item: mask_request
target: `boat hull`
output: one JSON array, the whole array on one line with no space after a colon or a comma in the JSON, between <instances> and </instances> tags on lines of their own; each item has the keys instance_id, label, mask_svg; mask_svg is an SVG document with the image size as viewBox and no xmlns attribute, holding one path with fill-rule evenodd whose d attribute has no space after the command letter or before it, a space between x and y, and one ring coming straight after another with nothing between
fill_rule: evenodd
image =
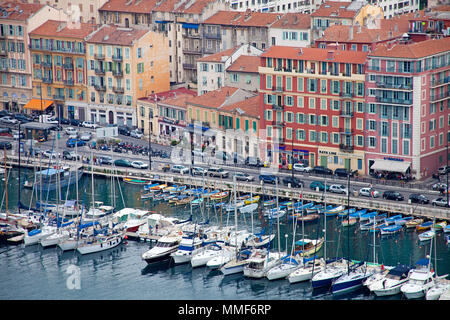
<instances>
[{"instance_id":1,"label":"boat hull","mask_svg":"<svg viewBox=\"0 0 450 320\"><path fill-rule=\"evenodd\" d=\"M118 246L122 241L123 237L117 237L115 238L110 240L105 242L106 243L101 243L97 242L92 244L82 245L77 248L77 251L81 254L89 254L107 250Z\"/></svg>"},{"instance_id":2,"label":"boat hull","mask_svg":"<svg viewBox=\"0 0 450 320\"><path fill-rule=\"evenodd\" d=\"M149 264L156 262L167 260L171 258L171 255L172 253L177 251L177 248L174 248L174 249L166 251L167 252L156 254L153 256L145 257L144 259L148 265Z\"/></svg>"},{"instance_id":3,"label":"boat hull","mask_svg":"<svg viewBox=\"0 0 450 320\"><path fill-rule=\"evenodd\" d=\"M314 275L315 275L323 270L323 268L321 267L316 266L313 271L313 268L303 269L302 268L295 271L288 276L288 279L289 283L294 283L308 281L312 279Z\"/></svg>"}]
</instances>

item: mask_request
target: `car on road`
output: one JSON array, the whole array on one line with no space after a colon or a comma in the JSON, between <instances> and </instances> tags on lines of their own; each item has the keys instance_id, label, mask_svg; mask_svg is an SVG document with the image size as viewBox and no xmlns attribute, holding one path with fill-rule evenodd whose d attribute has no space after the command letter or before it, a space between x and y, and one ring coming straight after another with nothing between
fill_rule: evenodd
<instances>
[{"instance_id":1,"label":"car on road","mask_svg":"<svg viewBox=\"0 0 450 320\"><path fill-rule=\"evenodd\" d=\"M92 136L92 133L90 132L83 132L79 134L79 139L83 141L87 141L91 140Z\"/></svg>"},{"instance_id":2,"label":"car on road","mask_svg":"<svg viewBox=\"0 0 450 320\"><path fill-rule=\"evenodd\" d=\"M131 134L131 130L126 126L119 126L118 129L118 133L123 135L130 136Z\"/></svg>"},{"instance_id":3,"label":"car on road","mask_svg":"<svg viewBox=\"0 0 450 320\"><path fill-rule=\"evenodd\" d=\"M75 152L74 151L70 151L64 150L62 156L63 154L63 159L68 160L76 160L77 158L77 156Z\"/></svg>"},{"instance_id":4,"label":"car on road","mask_svg":"<svg viewBox=\"0 0 450 320\"><path fill-rule=\"evenodd\" d=\"M326 191L329 191L330 187L330 186L328 183L325 188L325 184L320 181L312 181L310 184L310 189L315 190L319 189L319 191L324 191L326 188Z\"/></svg>"},{"instance_id":5,"label":"car on road","mask_svg":"<svg viewBox=\"0 0 450 320\"><path fill-rule=\"evenodd\" d=\"M76 119L70 119L69 122L70 125L73 126L80 127L82 126L82 122Z\"/></svg>"},{"instance_id":6,"label":"car on road","mask_svg":"<svg viewBox=\"0 0 450 320\"><path fill-rule=\"evenodd\" d=\"M442 166L444 167L440 167L438 170L438 173L441 175L445 175L446 173L450 173L450 166Z\"/></svg>"},{"instance_id":7,"label":"car on road","mask_svg":"<svg viewBox=\"0 0 450 320\"><path fill-rule=\"evenodd\" d=\"M263 181L265 183L276 184L277 180L279 182L280 179L277 176L268 174L262 174L260 175L259 176L259 181Z\"/></svg>"},{"instance_id":8,"label":"car on road","mask_svg":"<svg viewBox=\"0 0 450 320\"><path fill-rule=\"evenodd\" d=\"M383 194L383 198L389 200L403 201L404 199L403 195L396 191L385 191Z\"/></svg>"},{"instance_id":9,"label":"car on road","mask_svg":"<svg viewBox=\"0 0 450 320\"><path fill-rule=\"evenodd\" d=\"M254 176L251 175L247 173L241 172L237 172L233 175L236 177L236 180L243 181L248 181L246 182L254 181Z\"/></svg>"},{"instance_id":10,"label":"car on road","mask_svg":"<svg viewBox=\"0 0 450 320\"><path fill-rule=\"evenodd\" d=\"M332 175L333 173L334 172L330 169L323 166L315 166L313 169L313 173L318 174L328 175Z\"/></svg>"},{"instance_id":11,"label":"car on road","mask_svg":"<svg viewBox=\"0 0 450 320\"><path fill-rule=\"evenodd\" d=\"M177 173L184 174L188 174L190 171L188 167L181 165L173 165L171 169L172 172Z\"/></svg>"},{"instance_id":12,"label":"car on road","mask_svg":"<svg viewBox=\"0 0 450 320\"><path fill-rule=\"evenodd\" d=\"M348 194L348 190L344 185L340 185L334 184L335 185L331 185L329 189L330 192L341 194Z\"/></svg>"},{"instance_id":13,"label":"car on road","mask_svg":"<svg viewBox=\"0 0 450 320\"><path fill-rule=\"evenodd\" d=\"M288 185L289 185L290 183L291 187L297 188L301 188L302 187L304 183L299 179L295 177L289 176L282 179L283 184Z\"/></svg>"},{"instance_id":14,"label":"car on road","mask_svg":"<svg viewBox=\"0 0 450 320\"><path fill-rule=\"evenodd\" d=\"M211 177L215 177L226 178L229 176L229 172L225 170L222 168L213 167L207 169L207 175L209 175Z\"/></svg>"},{"instance_id":15,"label":"car on road","mask_svg":"<svg viewBox=\"0 0 450 320\"><path fill-rule=\"evenodd\" d=\"M20 136L20 139L23 139L25 136L24 132L22 131L19 132L18 130L14 130L12 131L13 137L14 140L18 140Z\"/></svg>"},{"instance_id":16,"label":"car on road","mask_svg":"<svg viewBox=\"0 0 450 320\"><path fill-rule=\"evenodd\" d=\"M345 168L338 168L334 170L334 175L341 177L348 177L350 174L350 177L353 177L357 171L351 171Z\"/></svg>"},{"instance_id":17,"label":"car on road","mask_svg":"<svg viewBox=\"0 0 450 320\"><path fill-rule=\"evenodd\" d=\"M42 154L45 158L49 158L50 160L50 158L55 159L59 156L59 153L56 152L51 150L45 150Z\"/></svg>"},{"instance_id":18,"label":"car on road","mask_svg":"<svg viewBox=\"0 0 450 320\"><path fill-rule=\"evenodd\" d=\"M66 125L69 125L70 124L70 120L68 119L63 118L61 117L61 118L58 117L54 119L58 121L58 123Z\"/></svg>"},{"instance_id":19,"label":"car on road","mask_svg":"<svg viewBox=\"0 0 450 320\"><path fill-rule=\"evenodd\" d=\"M0 141L0 150L7 149L7 150L12 149L12 144L10 142L6 141Z\"/></svg>"},{"instance_id":20,"label":"car on road","mask_svg":"<svg viewBox=\"0 0 450 320\"><path fill-rule=\"evenodd\" d=\"M312 168L308 166L303 163L296 163L293 165L293 169L296 171L301 172L308 172L308 173L312 171L313 170Z\"/></svg>"},{"instance_id":21,"label":"car on road","mask_svg":"<svg viewBox=\"0 0 450 320\"><path fill-rule=\"evenodd\" d=\"M431 204L434 206L449 207L450 207L450 200L447 204L447 199L445 198L439 197L441 198L437 198L433 200L432 200Z\"/></svg>"},{"instance_id":22,"label":"car on road","mask_svg":"<svg viewBox=\"0 0 450 320\"><path fill-rule=\"evenodd\" d=\"M20 121L11 116L6 116L1 118L0 117L0 122L8 124L18 124L19 122Z\"/></svg>"},{"instance_id":23,"label":"car on road","mask_svg":"<svg viewBox=\"0 0 450 320\"><path fill-rule=\"evenodd\" d=\"M436 183L432 185L432 189L436 191L440 191L441 192L446 190L447 189L447 185L444 183Z\"/></svg>"},{"instance_id":24,"label":"car on road","mask_svg":"<svg viewBox=\"0 0 450 320\"><path fill-rule=\"evenodd\" d=\"M413 193L414 194L410 194L409 199L412 203L428 204L430 201L425 195Z\"/></svg>"},{"instance_id":25,"label":"car on road","mask_svg":"<svg viewBox=\"0 0 450 320\"><path fill-rule=\"evenodd\" d=\"M86 142L82 140L71 138L69 138L66 142L66 147L72 148L76 146L79 147L81 147L86 145Z\"/></svg>"},{"instance_id":26,"label":"car on road","mask_svg":"<svg viewBox=\"0 0 450 320\"><path fill-rule=\"evenodd\" d=\"M199 175L201 176L206 175L207 171L206 169L199 167L192 167L192 174L195 175Z\"/></svg>"},{"instance_id":27,"label":"car on road","mask_svg":"<svg viewBox=\"0 0 450 320\"><path fill-rule=\"evenodd\" d=\"M133 168L143 169L147 169L149 166L148 164L144 162L139 160L134 160L136 161L132 161L131 164Z\"/></svg>"},{"instance_id":28,"label":"car on road","mask_svg":"<svg viewBox=\"0 0 450 320\"><path fill-rule=\"evenodd\" d=\"M75 136L78 132L75 128L71 127L66 127L68 128L65 128L64 132L68 135L74 135L75 133Z\"/></svg>"},{"instance_id":29,"label":"car on road","mask_svg":"<svg viewBox=\"0 0 450 320\"><path fill-rule=\"evenodd\" d=\"M20 114L15 114L14 117L16 119L22 123L26 123L34 121L32 119L23 114L18 113Z\"/></svg>"},{"instance_id":30,"label":"car on road","mask_svg":"<svg viewBox=\"0 0 450 320\"><path fill-rule=\"evenodd\" d=\"M99 160L102 164L111 165L113 162L112 157L108 156L99 156L98 158Z\"/></svg>"},{"instance_id":31,"label":"car on road","mask_svg":"<svg viewBox=\"0 0 450 320\"><path fill-rule=\"evenodd\" d=\"M86 128L90 128L95 129L99 127L99 125L91 121L84 121L83 123L82 121L82 126Z\"/></svg>"},{"instance_id":32,"label":"car on road","mask_svg":"<svg viewBox=\"0 0 450 320\"><path fill-rule=\"evenodd\" d=\"M132 167L131 162L129 160L123 159L118 159L114 161L114 165L116 166L123 167Z\"/></svg>"},{"instance_id":33,"label":"car on road","mask_svg":"<svg viewBox=\"0 0 450 320\"><path fill-rule=\"evenodd\" d=\"M246 157L244 163L248 166L259 167L263 167L264 165L260 159L256 157Z\"/></svg>"},{"instance_id":34,"label":"car on road","mask_svg":"<svg viewBox=\"0 0 450 320\"><path fill-rule=\"evenodd\" d=\"M375 198L380 197L380 193L372 188L368 187L364 187L366 188L361 188L358 193L361 196L371 197Z\"/></svg>"},{"instance_id":35,"label":"car on road","mask_svg":"<svg viewBox=\"0 0 450 320\"><path fill-rule=\"evenodd\" d=\"M143 135L143 133L138 130L133 130L130 132L130 136L136 138L141 139Z\"/></svg>"}]
</instances>

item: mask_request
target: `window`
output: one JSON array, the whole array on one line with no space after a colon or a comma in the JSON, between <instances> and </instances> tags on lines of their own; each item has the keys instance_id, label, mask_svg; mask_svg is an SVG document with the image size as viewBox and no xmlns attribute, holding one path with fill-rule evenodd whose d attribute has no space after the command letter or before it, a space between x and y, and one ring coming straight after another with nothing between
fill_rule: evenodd
<instances>
[{"instance_id":1,"label":"window","mask_svg":"<svg viewBox=\"0 0 450 320\"><path fill-rule=\"evenodd\" d=\"M144 63L138 63L137 66L137 71L139 74L144 72Z\"/></svg>"},{"instance_id":2,"label":"window","mask_svg":"<svg viewBox=\"0 0 450 320\"><path fill-rule=\"evenodd\" d=\"M316 131L312 130L310 130L309 133L309 141L312 142L316 142L317 140L317 135Z\"/></svg>"},{"instance_id":3,"label":"window","mask_svg":"<svg viewBox=\"0 0 450 320\"><path fill-rule=\"evenodd\" d=\"M320 92L323 93L327 93L327 80L322 79L321 82L320 87L321 85Z\"/></svg>"},{"instance_id":4,"label":"window","mask_svg":"<svg viewBox=\"0 0 450 320\"><path fill-rule=\"evenodd\" d=\"M142 48L137 48L137 58L141 58L142 56Z\"/></svg>"},{"instance_id":5,"label":"window","mask_svg":"<svg viewBox=\"0 0 450 320\"><path fill-rule=\"evenodd\" d=\"M304 98L299 96L298 98L297 96L297 107L302 108L303 108L304 104Z\"/></svg>"},{"instance_id":6,"label":"window","mask_svg":"<svg viewBox=\"0 0 450 320\"><path fill-rule=\"evenodd\" d=\"M303 78L297 78L297 90L298 92L302 92L304 91L303 82Z\"/></svg>"},{"instance_id":7,"label":"window","mask_svg":"<svg viewBox=\"0 0 450 320\"><path fill-rule=\"evenodd\" d=\"M305 119L305 114L301 113L297 113L297 123L300 124L305 124L306 118Z\"/></svg>"},{"instance_id":8,"label":"window","mask_svg":"<svg viewBox=\"0 0 450 320\"><path fill-rule=\"evenodd\" d=\"M402 141L403 147L403 155L409 155L409 140L404 140Z\"/></svg>"},{"instance_id":9,"label":"window","mask_svg":"<svg viewBox=\"0 0 450 320\"><path fill-rule=\"evenodd\" d=\"M376 138L374 137L369 137L368 140L369 147L374 148L376 147Z\"/></svg>"},{"instance_id":10,"label":"window","mask_svg":"<svg viewBox=\"0 0 450 320\"><path fill-rule=\"evenodd\" d=\"M309 98L309 109L315 109L315 98Z\"/></svg>"},{"instance_id":11,"label":"window","mask_svg":"<svg viewBox=\"0 0 450 320\"><path fill-rule=\"evenodd\" d=\"M296 132L296 139L299 140L305 140L306 138L305 130L301 129L297 129Z\"/></svg>"}]
</instances>

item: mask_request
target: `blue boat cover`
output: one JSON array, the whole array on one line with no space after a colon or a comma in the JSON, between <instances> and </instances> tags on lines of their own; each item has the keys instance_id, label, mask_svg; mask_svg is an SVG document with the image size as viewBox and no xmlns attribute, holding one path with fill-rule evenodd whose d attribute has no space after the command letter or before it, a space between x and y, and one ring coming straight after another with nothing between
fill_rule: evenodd
<instances>
[{"instance_id":1,"label":"blue boat cover","mask_svg":"<svg viewBox=\"0 0 450 320\"><path fill-rule=\"evenodd\" d=\"M427 266L429 263L429 259L423 258L421 259L416 262L416 266L417 265Z\"/></svg>"},{"instance_id":2,"label":"blue boat cover","mask_svg":"<svg viewBox=\"0 0 450 320\"><path fill-rule=\"evenodd\" d=\"M32 236L40 233L43 231L40 229L35 229L33 230L32 230L29 232L28 233L29 236Z\"/></svg>"}]
</instances>

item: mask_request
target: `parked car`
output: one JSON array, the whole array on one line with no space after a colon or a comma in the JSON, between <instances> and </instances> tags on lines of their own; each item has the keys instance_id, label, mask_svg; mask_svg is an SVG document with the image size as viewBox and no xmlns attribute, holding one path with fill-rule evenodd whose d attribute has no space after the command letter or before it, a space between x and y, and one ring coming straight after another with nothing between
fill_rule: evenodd
<instances>
[{"instance_id":1,"label":"parked car","mask_svg":"<svg viewBox=\"0 0 450 320\"><path fill-rule=\"evenodd\" d=\"M313 169L313 173L317 174L321 174L332 175L333 173L334 172L330 169L323 166L315 166Z\"/></svg>"},{"instance_id":2,"label":"parked car","mask_svg":"<svg viewBox=\"0 0 450 320\"><path fill-rule=\"evenodd\" d=\"M335 175L341 177L348 177L350 174L350 177L353 177L357 171L351 171L345 168L336 168L334 172Z\"/></svg>"},{"instance_id":3,"label":"parked car","mask_svg":"<svg viewBox=\"0 0 450 320\"><path fill-rule=\"evenodd\" d=\"M100 126L95 123L90 121L84 121L82 124L83 127L95 129L99 127Z\"/></svg>"},{"instance_id":4,"label":"parked car","mask_svg":"<svg viewBox=\"0 0 450 320\"><path fill-rule=\"evenodd\" d=\"M136 160L131 162L131 166L134 168L142 169L146 169L150 166L148 164L144 162L139 160Z\"/></svg>"},{"instance_id":5,"label":"parked car","mask_svg":"<svg viewBox=\"0 0 450 320\"><path fill-rule=\"evenodd\" d=\"M0 150L7 149L7 150L12 149L12 144L10 142L6 141L0 141Z\"/></svg>"},{"instance_id":6,"label":"parked car","mask_svg":"<svg viewBox=\"0 0 450 320\"><path fill-rule=\"evenodd\" d=\"M296 163L293 165L293 169L296 171L301 172L311 172L313 170L312 168L308 166L303 163Z\"/></svg>"},{"instance_id":7,"label":"parked car","mask_svg":"<svg viewBox=\"0 0 450 320\"><path fill-rule=\"evenodd\" d=\"M71 126L81 127L82 125L82 124L79 120L75 119L71 119L70 118L69 123Z\"/></svg>"},{"instance_id":8,"label":"parked car","mask_svg":"<svg viewBox=\"0 0 450 320\"><path fill-rule=\"evenodd\" d=\"M75 133L75 136L78 132L75 128L71 127L68 127L64 130L67 135L74 135Z\"/></svg>"},{"instance_id":9,"label":"parked car","mask_svg":"<svg viewBox=\"0 0 450 320\"><path fill-rule=\"evenodd\" d=\"M85 146L86 144L86 142L82 140L70 138L66 141L66 147L72 148L76 146L75 145L78 147Z\"/></svg>"},{"instance_id":10,"label":"parked car","mask_svg":"<svg viewBox=\"0 0 450 320\"><path fill-rule=\"evenodd\" d=\"M436 183L432 185L432 188L433 190L442 192L446 190L447 189L447 185L444 183Z\"/></svg>"},{"instance_id":11,"label":"parked car","mask_svg":"<svg viewBox=\"0 0 450 320\"><path fill-rule=\"evenodd\" d=\"M56 159L59 155L60 154L54 151L49 150L45 150L42 154L45 158L49 158Z\"/></svg>"},{"instance_id":12,"label":"parked car","mask_svg":"<svg viewBox=\"0 0 450 320\"><path fill-rule=\"evenodd\" d=\"M403 195L396 191L385 191L383 194L383 198L389 200L403 201L404 199Z\"/></svg>"},{"instance_id":13,"label":"parked car","mask_svg":"<svg viewBox=\"0 0 450 320\"><path fill-rule=\"evenodd\" d=\"M79 139L83 141L87 141L91 140L92 136L93 135L89 132L83 132L79 134Z\"/></svg>"},{"instance_id":14,"label":"parked car","mask_svg":"<svg viewBox=\"0 0 450 320\"><path fill-rule=\"evenodd\" d=\"M331 185L329 189L330 192L341 194L348 194L348 190L345 186L341 185Z\"/></svg>"},{"instance_id":15,"label":"parked car","mask_svg":"<svg viewBox=\"0 0 450 320\"><path fill-rule=\"evenodd\" d=\"M210 177L215 177L226 178L229 176L229 172L224 170L223 168L212 167L207 169L207 175L212 176Z\"/></svg>"},{"instance_id":16,"label":"parked car","mask_svg":"<svg viewBox=\"0 0 450 320\"><path fill-rule=\"evenodd\" d=\"M380 193L372 188L368 187L365 187L360 189L358 194L361 196L371 197L376 198L380 196Z\"/></svg>"},{"instance_id":17,"label":"parked car","mask_svg":"<svg viewBox=\"0 0 450 320\"><path fill-rule=\"evenodd\" d=\"M174 165L171 167L171 171L175 173L186 174L190 173L189 172L189 168L182 165Z\"/></svg>"},{"instance_id":18,"label":"parked car","mask_svg":"<svg viewBox=\"0 0 450 320\"><path fill-rule=\"evenodd\" d=\"M63 153L63 159L68 160L76 160L77 158L77 156L75 152L74 151L70 151L64 150Z\"/></svg>"},{"instance_id":19,"label":"parked car","mask_svg":"<svg viewBox=\"0 0 450 320\"><path fill-rule=\"evenodd\" d=\"M254 176L251 175L247 173L241 172L237 172L233 175L236 177L236 180L243 181L248 181L246 182L254 181Z\"/></svg>"},{"instance_id":20,"label":"parked car","mask_svg":"<svg viewBox=\"0 0 450 320\"><path fill-rule=\"evenodd\" d=\"M319 191L324 191L326 188L326 192L327 190L328 192L330 187L328 183L325 188L325 184L320 181L312 181L310 184L310 189L315 190L319 189Z\"/></svg>"},{"instance_id":21,"label":"parked car","mask_svg":"<svg viewBox=\"0 0 450 320\"><path fill-rule=\"evenodd\" d=\"M450 207L450 200L448 204L446 198L437 198L433 200L431 201L433 202L431 202L433 206Z\"/></svg>"},{"instance_id":22,"label":"parked car","mask_svg":"<svg viewBox=\"0 0 450 320\"><path fill-rule=\"evenodd\" d=\"M199 167L192 167L192 174L195 175L202 175L200 176L206 175L207 171L206 169Z\"/></svg>"},{"instance_id":23,"label":"parked car","mask_svg":"<svg viewBox=\"0 0 450 320\"><path fill-rule=\"evenodd\" d=\"M258 167L263 167L264 165L260 159L255 157L246 157L244 163L246 164L244 165Z\"/></svg>"},{"instance_id":24,"label":"parked car","mask_svg":"<svg viewBox=\"0 0 450 320\"><path fill-rule=\"evenodd\" d=\"M18 113L20 114L15 114L14 117L16 119L21 123L25 123L32 122L33 120L25 115Z\"/></svg>"},{"instance_id":25,"label":"parked car","mask_svg":"<svg viewBox=\"0 0 450 320\"><path fill-rule=\"evenodd\" d=\"M296 188L300 188L302 187L304 183L299 179L295 177L289 176L282 179L283 184L287 185L290 184L292 188L293 187Z\"/></svg>"},{"instance_id":26,"label":"parked car","mask_svg":"<svg viewBox=\"0 0 450 320\"><path fill-rule=\"evenodd\" d=\"M128 127L124 126L119 126L118 129L118 133L124 135L129 136L131 135L131 131Z\"/></svg>"},{"instance_id":27,"label":"parked car","mask_svg":"<svg viewBox=\"0 0 450 320\"><path fill-rule=\"evenodd\" d=\"M450 173L450 166L442 166L444 167L440 167L438 170L438 173L441 175L443 175L447 173Z\"/></svg>"},{"instance_id":28,"label":"parked car","mask_svg":"<svg viewBox=\"0 0 450 320\"><path fill-rule=\"evenodd\" d=\"M138 130L134 130L130 132L130 136L136 138L141 139L143 135L143 133Z\"/></svg>"},{"instance_id":29,"label":"parked car","mask_svg":"<svg viewBox=\"0 0 450 320\"><path fill-rule=\"evenodd\" d=\"M2 122L8 124L18 124L19 122L20 121L11 116L6 116L1 118L0 117L0 122Z\"/></svg>"},{"instance_id":30,"label":"parked car","mask_svg":"<svg viewBox=\"0 0 450 320\"><path fill-rule=\"evenodd\" d=\"M58 117L54 119L56 120L61 124L67 125L70 124L70 120L69 119L61 118L63 117Z\"/></svg>"},{"instance_id":31,"label":"parked car","mask_svg":"<svg viewBox=\"0 0 450 320\"><path fill-rule=\"evenodd\" d=\"M131 162L129 160L123 159L118 159L114 161L114 165L116 166L123 167L132 167Z\"/></svg>"},{"instance_id":32,"label":"parked car","mask_svg":"<svg viewBox=\"0 0 450 320\"><path fill-rule=\"evenodd\" d=\"M279 183L279 178L273 175L267 174L262 174L260 175L259 176L259 181L263 181L265 183L276 184L277 180Z\"/></svg>"},{"instance_id":33,"label":"parked car","mask_svg":"<svg viewBox=\"0 0 450 320\"><path fill-rule=\"evenodd\" d=\"M410 194L409 199L413 203L428 204L430 201L426 196L421 194L417 194L413 193L414 194Z\"/></svg>"},{"instance_id":34,"label":"parked car","mask_svg":"<svg viewBox=\"0 0 450 320\"><path fill-rule=\"evenodd\" d=\"M113 162L112 157L108 156L100 156L98 157L99 161L101 161L102 164L111 165Z\"/></svg>"}]
</instances>

